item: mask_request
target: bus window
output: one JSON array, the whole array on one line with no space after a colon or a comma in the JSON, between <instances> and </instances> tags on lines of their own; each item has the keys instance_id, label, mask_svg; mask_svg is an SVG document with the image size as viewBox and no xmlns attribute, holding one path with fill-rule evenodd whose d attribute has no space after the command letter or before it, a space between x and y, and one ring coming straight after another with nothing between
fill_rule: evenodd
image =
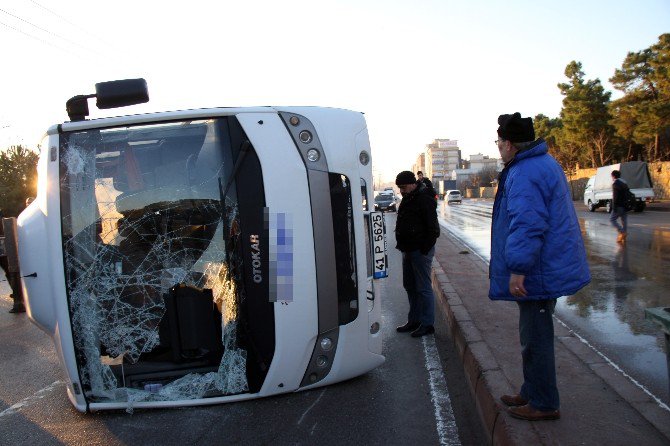
<instances>
[{"instance_id":1,"label":"bus window","mask_svg":"<svg viewBox=\"0 0 670 446\"><path fill-rule=\"evenodd\" d=\"M362 178L360 180L361 182L361 186L362 204L363 211L368 211L369 209L367 197L367 186L365 181L366 180Z\"/></svg>"},{"instance_id":2,"label":"bus window","mask_svg":"<svg viewBox=\"0 0 670 446\"><path fill-rule=\"evenodd\" d=\"M65 133L61 140L61 208L65 279L76 356L84 392L91 401L153 401L216 396L259 390L274 350L274 318L266 291L250 280L245 240L263 228L263 182L257 157L248 154L236 179L230 176L245 137L235 118L215 119Z\"/></svg>"},{"instance_id":3,"label":"bus window","mask_svg":"<svg viewBox=\"0 0 670 446\"><path fill-rule=\"evenodd\" d=\"M354 320L358 314L358 291L357 286L355 241L353 223L353 212L351 188L350 181L346 176L331 172L329 175L334 236L335 240L335 252L338 300L338 319L339 325L344 325Z\"/></svg>"}]
</instances>

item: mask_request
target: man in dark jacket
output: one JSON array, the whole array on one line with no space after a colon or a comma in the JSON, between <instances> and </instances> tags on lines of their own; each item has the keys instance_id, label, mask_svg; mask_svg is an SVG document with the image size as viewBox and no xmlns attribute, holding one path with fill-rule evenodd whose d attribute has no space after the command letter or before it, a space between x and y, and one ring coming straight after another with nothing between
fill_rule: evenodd
<instances>
[{"instance_id":1,"label":"man in dark jacket","mask_svg":"<svg viewBox=\"0 0 670 446\"><path fill-rule=\"evenodd\" d=\"M612 189L613 193L611 214L610 219L611 224L618 230L617 243L625 243L627 235L627 221L626 198L628 187L624 181L620 179L621 174L619 170L614 170L611 172L612 182ZM622 222L621 226L618 222L619 217Z\"/></svg>"},{"instance_id":2,"label":"man in dark jacket","mask_svg":"<svg viewBox=\"0 0 670 446\"><path fill-rule=\"evenodd\" d=\"M430 193L435 197L437 194L436 190L434 189L432 181L428 178L424 176L422 171L418 171L417 174L417 182L420 183L424 184L426 187L428 192Z\"/></svg>"},{"instance_id":3,"label":"man in dark jacket","mask_svg":"<svg viewBox=\"0 0 670 446\"><path fill-rule=\"evenodd\" d=\"M399 188L403 197L397 212L397 219L395 231L397 244L396 248L402 252L403 266L403 285L407 292L409 301L409 310L407 323L397 328L397 332L411 332L412 337L419 337L434 333L434 297L431 280L432 262L435 250L434 245L440 233L436 210L436 202L430 190L423 184L417 181L413 173L409 171L403 171L396 176L396 184Z\"/></svg>"},{"instance_id":4,"label":"man in dark jacket","mask_svg":"<svg viewBox=\"0 0 670 446\"><path fill-rule=\"evenodd\" d=\"M547 144L541 139L535 140L532 118L521 118L519 113L500 115L497 145L505 166L500 175L492 216L489 298L493 300L508 300L517 302L519 309L519 328L524 380L519 393L501 396L513 417L532 421L558 419L560 405L555 366L553 314L557 298L573 294L590 282L590 275L580 228L565 175L558 163L548 153Z\"/></svg>"}]
</instances>

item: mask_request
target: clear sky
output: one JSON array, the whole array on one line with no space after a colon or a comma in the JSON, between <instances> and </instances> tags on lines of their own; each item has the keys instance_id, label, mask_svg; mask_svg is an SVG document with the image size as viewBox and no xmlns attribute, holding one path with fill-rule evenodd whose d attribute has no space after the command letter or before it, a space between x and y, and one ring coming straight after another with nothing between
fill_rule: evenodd
<instances>
[{"instance_id":1,"label":"clear sky","mask_svg":"<svg viewBox=\"0 0 670 446\"><path fill-rule=\"evenodd\" d=\"M0 44L2 59L0 90L0 149L19 142L34 148L49 125L66 121L65 101L73 95L94 93L95 82L144 76L149 85L150 103L128 108L98 111L90 100L91 117L202 107L272 105L312 105L345 108L366 113L375 167L388 181L400 170L410 169L418 154L435 138L458 139L464 158L476 153L498 157L495 144L498 114L519 111L526 117L542 113L554 118L560 111L562 98L556 85L565 81L564 68L572 60L580 61L588 79L599 78L608 90L613 90L608 81L629 51L638 51L656 43L660 34L670 31L670 0L500 0L350 0L332 1L310 0L236 0L165 2L116 0L112 2L73 0L0 0Z\"/></svg>"}]
</instances>

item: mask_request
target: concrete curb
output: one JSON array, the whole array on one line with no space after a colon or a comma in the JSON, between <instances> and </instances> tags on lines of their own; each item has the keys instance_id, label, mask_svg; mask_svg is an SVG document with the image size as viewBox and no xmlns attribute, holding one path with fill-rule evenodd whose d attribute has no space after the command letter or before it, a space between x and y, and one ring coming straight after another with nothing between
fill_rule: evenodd
<instances>
[{"instance_id":1,"label":"concrete curb","mask_svg":"<svg viewBox=\"0 0 670 446\"><path fill-rule=\"evenodd\" d=\"M433 266L432 283L436 298L436 308L444 314L449 326L449 331L461 359L468 384L481 420L485 429L489 444L496 445L514 445L520 443L520 439L506 421L503 412L494 396L509 392L509 388L500 384L507 382L481 334L474 324L456 292L444 291L452 287L448 283L448 278L438 263L434 261ZM542 444L539 438L529 444Z\"/></svg>"}]
</instances>

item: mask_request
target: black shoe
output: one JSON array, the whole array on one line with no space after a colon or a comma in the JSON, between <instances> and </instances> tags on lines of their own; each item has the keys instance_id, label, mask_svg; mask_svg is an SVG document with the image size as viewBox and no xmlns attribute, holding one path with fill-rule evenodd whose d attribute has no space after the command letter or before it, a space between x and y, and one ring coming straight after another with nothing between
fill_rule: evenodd
<instances>
[{"instance_id":1,"label":"black shoe","mask_svg":"<svg viewBox=\"0 0 670 446\"><path fill-rule=\"evenodd\" d=\"M9 313L22 313L26 312L25 307L22 305L19 305L15 306L9 310Z\"/></svg>"},{"instance_id":2,"label":"black shoe","mask_svg":"<svg viewBox=\"0 0 670 446\"><path fill-rule=\"evenodd\" d=\"M420 327L420 323L418 322L407 322L407 323L403 325L396 328L397 332L403 333L407 332L411 332L415 330Z\"/></svg>"},{"instance_id":3,"label":"black shoe","mask_svg":"<svg viewBox=\"0 0 670 446\"><path fill-rule=\"evenodd\" d=\"M435 332L434 327L431 325L421 325L415 330L411 333L412 338L413 337L421 337L425 335L432 334Z\"/></svg>"}]
</instances>

